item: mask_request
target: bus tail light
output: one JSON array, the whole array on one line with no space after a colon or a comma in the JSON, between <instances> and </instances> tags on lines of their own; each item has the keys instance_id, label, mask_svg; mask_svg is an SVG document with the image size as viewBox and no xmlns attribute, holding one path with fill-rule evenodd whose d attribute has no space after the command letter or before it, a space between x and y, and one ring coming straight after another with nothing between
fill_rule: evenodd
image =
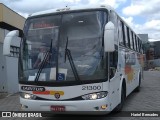
<instances>
[{"instance_id":1,"label":"bus tail light","mask_svg":"<svg viewBox=\"0 0 160 120\"><path fill-rule=\"evenodd\" d=\"M107 96L108 92L106 91L104 92L93 93L85 95L84 95L81 97L85 100L94 100L103 98Z\"/></svg>"}]
</instances>

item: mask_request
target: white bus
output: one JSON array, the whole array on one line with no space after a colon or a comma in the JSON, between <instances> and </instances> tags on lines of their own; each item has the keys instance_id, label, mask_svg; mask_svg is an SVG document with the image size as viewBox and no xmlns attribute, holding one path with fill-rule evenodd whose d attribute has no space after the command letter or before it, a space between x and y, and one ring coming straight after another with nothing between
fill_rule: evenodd
<instances>
[{"instance_id":1,"label":"white bus","mask_svg":"<svg viewBox=\"0 0 160 120\"><path fill-rule=\"evenodd\" d=\"M23 33L17 30L12 31L5 36L3 52L5 56L11 55L10 49L11 43L16 37L21 37L21 43L19 53L19 79L20 101L22 110L29 111L50 111L54 112L85 111L100 111L107 112L115 110L120 111L121 110L126 98L131 92L135 90L139 91L143 70L142 68L143 64L143 59L142 42L139 37L117 14L110 6L102 5L95 6L90 6L78 8L79 7L67 7L63 9L56 9L35 13L28 17L25 23Z\"/></svg>"}]
</instances>

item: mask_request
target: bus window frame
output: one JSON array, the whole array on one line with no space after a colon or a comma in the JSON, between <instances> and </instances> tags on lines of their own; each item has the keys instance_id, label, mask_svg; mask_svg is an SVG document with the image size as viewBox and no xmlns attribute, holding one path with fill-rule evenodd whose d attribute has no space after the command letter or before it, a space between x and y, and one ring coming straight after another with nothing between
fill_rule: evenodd
<instances>
[{"instance_id":1,"label":"bus window frame","mask_svg":"<svg viewBox=\"0 0 160 120\"><path fill-rule=\"evenodd\" d=\"M131 48L130 39L129 27L127 25L126 27L127 31L127 35L126 33L128 42L128 47Z\"/></svg>"},{"instance_id":2,"label":"bus window frame","mask_svg":"<svg viewBox=\"0 0 160 120\"><path fill-rule=\"evenodd\" d=\"M135 34L134 36L135 40L134 38L135 42L135 50L137 51L138 50L137 45L137 36Z\"/></svg>"},{"instance_id":3,"label":"bus window frame","mask_svg":"<svg viewBox=\"0 0 160 120\"><path fill-rule=\"evenodd\" d=\"M133 46L133 50L135 50L135 43L133 35L134 35L133 31L131 31L132 42Z\"/></svg>"},{"instance_id":4,"label":"bus window frame","mask_svg":"<svg viewBox=\"0 0 160 120\"><path fill-rule=\"evenodd\" d=\"M130 42L130 47L133 51L133 44L132 33L130 32L132 32L129 28L129 32Z\"/></svg>"},{"instance_id":5,"label":"bus window frame","mask_svg":"<svg viewBox=\"0 0 160 120\"><path fill-rule=\"evenodd\" d=\"M127 48L129 48L128 37L127 31L127 27L124 23L124 28L125 40L125 44Z\"/></svg>"},{"instance_id":6,"label":"bus window frame","mask_svg":"<svg viewBox=\"0 0 160 120\"><path fill-rule=\"evenodd\" d=\"M122 31L122 39L123 43L122 46L123 44L126 48L126 44L125 40L126 42L125 37L125 32L124 28L124 24L121 20L122 29L121 27Z\"/></svg>"}]
</instances>

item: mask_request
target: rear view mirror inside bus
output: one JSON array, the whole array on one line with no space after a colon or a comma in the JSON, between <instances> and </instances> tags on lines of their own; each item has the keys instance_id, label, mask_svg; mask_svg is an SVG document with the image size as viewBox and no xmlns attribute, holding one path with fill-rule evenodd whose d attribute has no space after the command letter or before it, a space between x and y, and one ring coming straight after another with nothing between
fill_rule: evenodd
<instances>
[{"instance_id":1,"label":"rear view mirror inside bus","mask_svg":"<svg viewBox=\"0 0 160 120\"><path fill-rule=\"evenodd\" d=\"M107 52L111 52L115 51L114 38L114 31L115 27L113 23L111 21L109 22L105 25L104 42L104 51Z\"/></svg>"}]
</instances>

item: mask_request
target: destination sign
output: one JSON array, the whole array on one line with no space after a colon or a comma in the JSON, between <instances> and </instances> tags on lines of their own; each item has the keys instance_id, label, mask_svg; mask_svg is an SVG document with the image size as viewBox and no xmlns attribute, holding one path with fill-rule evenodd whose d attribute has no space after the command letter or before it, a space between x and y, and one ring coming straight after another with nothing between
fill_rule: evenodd
<instances>
[{"instance_id":1,"label":"destination sign","mask_svg":"<svg viewBox=\"0 0 160 120\"><path fill-rule=\"evenodd\" d=\"M53 24L45 23L35 23L33 26L34 30L36 28L42 28L53 27L54 25Z\"/></svg>"},{"instance_id":2,"label":"destination sign","mask_svg":"<svg viewBox=\"0 0 160 120\"><path fill-rule=\"evenodd\" d=\"M45 88L44 87L40 87L30 86L21 86L21 90L26 91L45 91Z\"/></svg>"}]
</instances>

